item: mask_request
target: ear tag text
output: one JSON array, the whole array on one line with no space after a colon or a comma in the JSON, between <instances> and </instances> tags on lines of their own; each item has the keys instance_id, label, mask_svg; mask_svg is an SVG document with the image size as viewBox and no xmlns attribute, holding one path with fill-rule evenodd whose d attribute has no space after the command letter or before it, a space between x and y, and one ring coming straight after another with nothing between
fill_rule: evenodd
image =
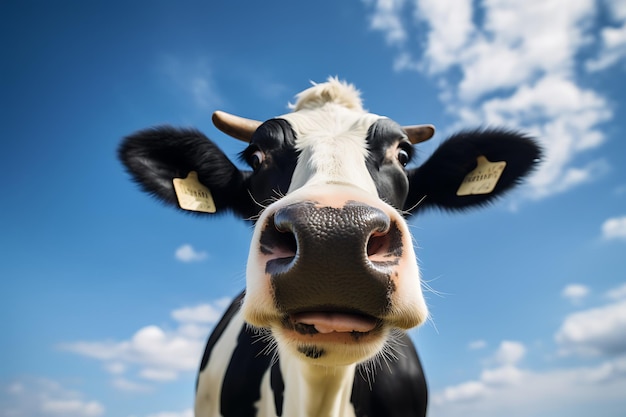
<instances>
[{"instance_id":1,"label":"ear tag text","mask_svg":"<svg viewBox=\"0 0 626 417\"><path fill-rule=\"evenodd\" d=\"M466 175L456 193L457 196L475 195L482 194L488 194L492 192L497 184L506 166L506 161L495 162L491 162L484 156L479 156L477 159L477 167Z\"/></svg>"},{"instance_id":2,"label":"ear tag text","mask_svg":"<svg viewBox=\"0 0 626 417\"><path fill-rule=\"evenodd\" d=\"M186 178L182 179L178 178L174 178L173 181L175 192L177 196L179 205L182 209L199 212L212 213L216 213L216 207L210 190L205 186L199 182L197 172L191 171Z\"/></svg>"}]
</instances>

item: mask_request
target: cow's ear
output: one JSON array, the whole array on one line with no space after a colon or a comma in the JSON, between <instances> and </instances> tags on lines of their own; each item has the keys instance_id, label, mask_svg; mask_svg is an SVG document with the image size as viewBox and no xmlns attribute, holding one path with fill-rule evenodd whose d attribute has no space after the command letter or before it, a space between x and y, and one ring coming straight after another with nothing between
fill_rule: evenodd
<instances>
[{"instance_id":1,"label":"cow's ear","mask_svg":"<svg viewBox=\"0 0 626 417\"><path fill-rule=\"evenodd\" d=\"M409 171L409 194L404 209L414 213L427 207L437 207L448 210L461 210L472 207L486 205L519 183L523 177L530 173L537 164L541 156L541 149L533 139L513 131L497 129L489 129L464 132L454 135L441 144L428 160L419 167Z\"/></svg>"},{"instance_id":2,"label":"cow's ear","mask_svg":"<svg viewBox=\"0 0 626 417\"><path fill-rule=\"evenodd\" d=\"M165 203L187 211L202 213L218 213L230 210L245 218L250 215L252 203L245 185L249 173L240 171L217 146L199 131L192 129L183 129L164 126L137 132L125 138L118 150L118 156L128 171L144 191L155 196Z\"/></svg>"}]
</instances>

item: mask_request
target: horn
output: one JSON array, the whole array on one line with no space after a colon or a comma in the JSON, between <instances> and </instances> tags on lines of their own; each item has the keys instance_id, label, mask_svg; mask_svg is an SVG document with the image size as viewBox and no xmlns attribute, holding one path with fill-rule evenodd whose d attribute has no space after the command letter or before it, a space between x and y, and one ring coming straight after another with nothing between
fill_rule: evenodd
<instances>
[{"instance_id":1,"label":"horn","mask_svg":"<svg viewBox=\"0 0 626 417\"><path fill-rule=\"evenodd\" d=\"M407 135L410 142L415 145L415 144L423 142L429 139L434 135L435 131L435 126L428 124L424 125L420 125L402 126Z\"/></svg>"},{"instance_id":2,"label":"horn","mask_svg":"<svg viewBox=\"0 0 626 417\"><path fill-rule=\"evenodd\" d=\"M213 113L212 118L213 124L222 132L232 137L249 143L253 134L262 123L262 122L234 115L221 111L217 111Z\"/></svg>"}]
</instances>

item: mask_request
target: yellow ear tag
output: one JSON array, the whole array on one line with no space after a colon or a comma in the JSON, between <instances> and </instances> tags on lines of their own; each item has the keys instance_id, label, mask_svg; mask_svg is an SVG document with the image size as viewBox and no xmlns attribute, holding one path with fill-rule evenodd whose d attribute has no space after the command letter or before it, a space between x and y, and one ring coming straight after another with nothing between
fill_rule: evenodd
<instances>
[{"instance_id":1,"label":"yellow ear tag","mask_svg":"<svg viewBox=\"0 0 626 417\"><path fill-rule=\"evenodd\" d=\"M195 171L191 171L186 178L182 179L178 178L174 178L173 181L174 188L177 196L179 205L182 209L199 212L212 213L216 213L216 207L211 194L208 188L199 182L197 174Z\"/></svg>"},{"instance_id":2,"label":"yellow ear tag","mask_svg":"<svg viewBox=\"0 0 626 417\"><path fill-rule=\"evenodd\" d=\"M490 162L485 156L479 156L477 159L477 167L466 175L456 193L457 196L461 196L483 194L488 194L493 191L506 166L506 161L496 162Z\"/></svg>"}]
</instances>

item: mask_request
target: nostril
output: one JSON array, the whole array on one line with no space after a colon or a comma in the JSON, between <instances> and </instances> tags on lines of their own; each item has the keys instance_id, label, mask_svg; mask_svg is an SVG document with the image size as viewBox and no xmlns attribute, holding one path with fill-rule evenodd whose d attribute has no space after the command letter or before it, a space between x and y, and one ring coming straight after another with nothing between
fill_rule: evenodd
<instances>
[{"instance_id":1,"label":"nostril","mask_svg":"<svg viewBox=\"0 0 626 417\"><path fill-rule=\"evenodd\" d=\"M388 245L388 241L387 234L372 234L369 239L367 243L367 254L368 258L380 253L385 252L385 249Z\"/></svg>"},{"instance_id":2,"label":"nostril","mask_svg":"<svg viewBox=\"0 0 626 417\"><path fill-rule=\"evenodd\" d=\"M277 230L278 232L276 242L276 248L281 251L284 257L294 257L297 252L297 242L295 236L292 232L284 232Z\"/></svg>"},{"instance_id":3,"label":"nostril","mask_svg":"<svg viewBox=\"0 0 626 417\"><path fill-rule=\"evenodd\" d=\"M273 215L268 221L266 226L262 233L260 241L261 245L261 250L267 255L271 255L275 259L280 259L287 258L292 259L297 254L297 242L290 223L283 221L277 223L275 218Z\"/></svg>"},{"instance_id":4,"label":"nostril","mask_svg":"<svg viewBox=\"0 0 626 417\"><path fill-rule=\"evenodd\" d=\"M402 256L402 236L400 231L394 221L392 223L387 231L383 232L376 231L369 236L366 248L367 257L372 263L389 262L391 258L396 258Z\"/></svg>"}]
</instances>

